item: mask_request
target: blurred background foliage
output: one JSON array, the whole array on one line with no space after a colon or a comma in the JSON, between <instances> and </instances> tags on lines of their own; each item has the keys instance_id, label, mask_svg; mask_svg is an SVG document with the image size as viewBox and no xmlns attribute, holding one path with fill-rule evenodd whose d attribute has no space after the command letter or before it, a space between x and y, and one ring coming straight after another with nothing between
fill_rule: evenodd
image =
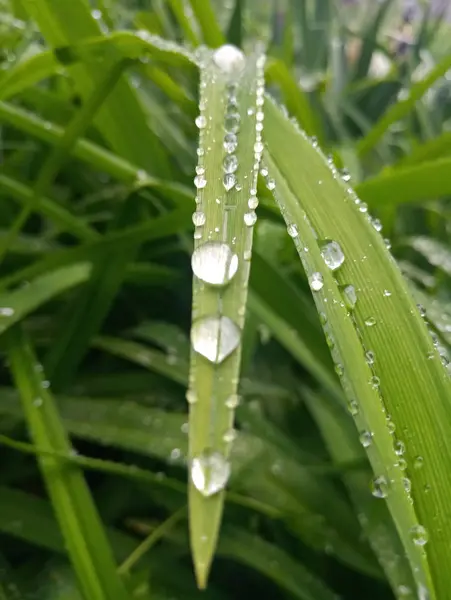
<instances>
[{"instance_id":1,"label":"blurred background foliage","mask_svg":"<svg viewBox=\"0 0 451 600\"><path fill-rule=\"evenodd\" d=\"M188 46L227 40L246 49L260 38L268 42L267 88L345 172L384 229L384 235L424 310L445 361L451 336L450 157L451 144L450 25L440 8L424 1L414 11L397 1L268 0L264 1L102 0L0 0L0 366L0 597L74 600L81 597L55 517L63 499L48 483L54 469L73 502L69 511L80 524L90 505L67 472L83 470L122 575L133 597L170 599L217 598L381 599L419 597L394 571L402 572L402 557L384 555L388 511L369 493L370 470L350 416L342 411L320 373L335 375L307 284L282 223L264 190L257 228L245 346L233 471L218 555L207 592L196 591L190 560L183 509L186 501L186 401L191 301L190 250L194 191L192 181L196 158L197 71L182 57L164 48L158 55L139 45L152 33ZM104 543L94 527L89 556L96 556ZM361 506L372 513L374 527L369 533ZM101 36L108 42L97 46L86 41ZM46 489L37 466L37 456L48 485ZM42 406L57 407L58 413L41 411ZM139 34L121 38L123 30Z\"/></svg>"}]
</instances>

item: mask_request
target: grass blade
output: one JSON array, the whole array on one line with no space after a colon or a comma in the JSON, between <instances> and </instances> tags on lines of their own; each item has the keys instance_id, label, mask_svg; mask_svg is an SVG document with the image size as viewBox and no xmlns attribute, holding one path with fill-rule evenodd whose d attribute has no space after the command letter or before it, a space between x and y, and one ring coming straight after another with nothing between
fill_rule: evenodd
<instances>
[{"instance_id":1,"label":"grass blade","mask_svg":"<svg viewBox=\"0 0 451 600\"><path fill-rule=\"evenodd\" d=\"M128 596L116 572L116 566L98 514L81 472L73 466L69 468L59 460L41 456L39 460L42 473L73 564L78 577L80 586L85 596L91 600L126 600ZM20 330L16 329L9 336L9 356L15 383L20 393L23 406L34 442L45 449L54 450L70 453L71 446L42 373L36 368L37 362L31 347Z\"/></svg>"},{"instance_id":2,"label":"grass blade","mask_svg":"<svg viewBox=\"0 0 451 600\"><path fill-rule=\"evenodd\" d=\"M206 54L201 73L201 113L196 121L200 129L200 158L195 181L198 190L197 209L193 216L195 226L195 249L192 262L194 271L192 345L190 377L190 425L189 436L191 468L189 491L189 504L191 543L196 574L199 587L205 587L218 535L224 500L224 490L230 470L228 458L234 436L233 421L240 363L241 335L244 323L253 229L256 219L255 209L257 205L256 192L259 159L263 148L260 139L263 114L260 107L263 101L263 58L258 52L246 61L242 52L232 46L223 46L214 54Z\"/></svg>"},{"instance_id":3,"label":"grass blade","mask_svg":"<svg viewBox=\"0 0 451 600\"><path fill-rule=\"evenodd\" d=\"M431 597L447 597L448 579L441 566L445 557L451 550L446 544L449 521L444 482L451 463L451 454L446 433L450 418L449 400L451 396L450 381L434 348L433 343L398 268L387 252L382 239L358 204L355 196L328 166L324 158L272 104L268 103L265 132L271 155L268 159L275 180L278 200L312 285L315 302L323 318L324 326L345 391L375 474L373 494L385 498L413 570L419 591L428 589ZM337 272L327 268L322 253L331 252L330 241L339 243ZM351 310L347 309L339 286L353 285L357 298ZM424 550L425 537L415 537L425 527L431 540ZM387 415L399 433L392 435ZM295 197L293 190L302 190L302 202ZM299 169L299 162L301 156L308 169ZM419 455L421 459L421 469L416 467ZM399 464L400 453L405 461Z\"/></svg>"}]
</instances>

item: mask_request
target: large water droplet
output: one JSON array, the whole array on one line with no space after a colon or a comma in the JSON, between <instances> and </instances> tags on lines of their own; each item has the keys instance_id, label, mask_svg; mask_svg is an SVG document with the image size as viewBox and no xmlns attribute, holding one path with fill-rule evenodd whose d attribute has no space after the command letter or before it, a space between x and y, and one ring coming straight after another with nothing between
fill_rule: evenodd
<instances>
[{"instance_id":1,"label":"large water droplet","mask_svg":"<svg viewBox=\"0 0 451 600\"><path fill-rule=\"evenodd\" d=\"M411 537L415 544L419 546L424 546L428 541L428 534L425 528L421 525L415 525L410 530Z\"/></svg>"},{"instance_id":2,"label":"large water droplet","mask_svg":"<svg viewBox=\"0 0 451 600\"><path fill-rule=\"evenodd\" d=\"M195 123L198 128L201 129L205 128L207 123L206 117L204 115L200 115L195 119Z\"/></svg>"},{"instance_id":3,"label":"large water droplet","mask_svg":"<svg viewBox=\"0 0 451 600\"><path fill-rule=\"evenodd\" d=\"M224 316L219 317L215 316L208 316L195 321L192 326L191 333L191 340L194 350L211 362L218 364L224 361L239 345L241 336L241 332L237 325L229 318Z\"/></svg>"},{"instance_id":4,"label":"large water droplet","mask_svg":"<svg viewBox=\"0 0 451 600\"><path fill-rule=\"evenodd\" d=\"M223 145L224 149L227 153L232 153L236 150L238 143L237 136L233 133L227 133L224 137Z\"/></svg>"},{"instance_id":5,"label":"large water droplet","mask_svg":"<svg viewBox=\"0 0 451 600\"><path fill-rule=\"evenodd\" d=\"M207 181L203 174L199 175L197 175L194 179L194 183L197 189L202 189L206 186L207 182Z\"/></svg>"},{"instance_id":6,"label":"large water droplet","mask_svg":"<svg viewBox=\"0 0 451 600\"><path fill-rule=\"evenodd\" d=\"M371 491L373 496L377 498L386 498L388 495L388 484L387 479L383 476L378 476L373 479L371 485Z\"/></svg>"},{"instance_id":7,"label":"large water droplet","mask_svg":"<svg viewBox=\"0 0 451 600\"><path fill-rule=\"evenodd\" d=\"M223 490L226 485L230 475L230 464L221 453L209 450L206 450L201 454L193 458L191 462L191 480L198 491L205 497L209 497Z\"/></svg>"},{"instance_id":8,"label":"large water droplet","mask_svg":"<svg viewBox=\"0 0 451 600\"><path fill-rule=\"evenodd\" d=\"M197 211L193 213L192 218L193 224L198 227L200 227L204 225L206 221L206 217L204 212L200 211Z\"/></svg>"},{"instance_id":9,"label":"large water droplet","mask_svg":"<svg viewBox=\"0 0 451 600\"><path fill-rule=\"evenodd\" d=\"M213 241L204 243L193 252L191 264L194 274L201 280L209 284L221 286L229 283L236 273L238 269L238 258L237 254L233 253L229 245L223 242L216 242Z\"/></svg>"},{"instance_id":10,"label":"large water droplet","mask_svg":"<svg viewBox=\"0 0 451 600\"><path fill-rule=\"evenodd\" d=\"M254 195L250 197L248 201L248 206L251 210L255 210L258 206L259 202L257 197Z\"/></svg>"},{"instance_id":11,"label":"large water droplet","mask_svg":"<svg viewBox=\"0 0 451 600\"><path fill-rule=\"evenodd\" d=\"M236 156L232 154L225 156L223 163L223 170L227 173L233 173L237 170L238 166L238 160Z\"/></svg>"},{"instance_id":12,"label":"large water droplet","mask_svg":"<svg viewBox=\"0 0 451 600\"><path fill-rule=\"evenodd\" d=\"M234 186L236 183L236 177L233 173L228 173L224 175L223 180L223 184L226 191L230 191Z\"/></svg>"},{"instance_id":13,"label":"large water droplet","mask_svg":"<svg viewBox=\"0 0 451 600\"><path fill-rule=\"evenodd\" d=\"M223 72L229 75L240 72L243 68L245 64L245 58L243 52L235 46L230 44L225 44L216 50L213 55L213 59L215 63L221 70Z\"/></svg>"},{"instance_id":14,"label":"large water droplet","mask_svg":"<svg viewBox=\"0 0 451 600\"><path fill-rule=\"evenodd\" d=\"M251 227L255 224L257 220L257 216L254 210L250 212L244 214L244 222L246 226Z\"/></svg>"},{"instance_id":15,"label":"large water droplet","mask_svg":"<svg viewBox=\"0 0 451 600\"><path fill-rule=\"evenodd\" d=\"M309 283L310 287L313 291L317 291L321 290L324 284L324 282L322 274L318 272L314 272L309 278Z\"/></svg>"},{"instance_id":16,"label":"large water droplet","mask_svg":"<svg viewBox=\"0 0 451 600\"><path fill-rule=\"evenodd\" d=\"M322 256L326 264L331 270L335 270L339 268L343 263L345 259L344 254L339 243L335 241L327 241L322 244L320 250Z\"/></svg>"}]
</instances>

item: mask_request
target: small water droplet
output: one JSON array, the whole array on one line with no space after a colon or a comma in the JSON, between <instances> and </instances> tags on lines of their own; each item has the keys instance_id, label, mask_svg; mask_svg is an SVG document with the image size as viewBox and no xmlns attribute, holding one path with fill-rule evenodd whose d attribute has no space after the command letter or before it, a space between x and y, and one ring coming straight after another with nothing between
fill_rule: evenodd
<instances>
[{"instance_id":1,"label":"small water droplet","mask_svg":"<svg viewBox=\"0 0 451 600\"><path fill-rule=\"evenodd\" d=\"M359 206L359 211L363 213L366 213L368 211L368 207L366 203L360 203Z\"/></svg>"},{"instance_id":2,"label":"small water droplet","mask_svg":"<svg viewBox=\"0 0 451 600\"><path fill-rule=\"evenodd\" d=\"M323 288L324 282L322 274L318 272L314 272L309 278L309 282L310 288L314 291L319 291Z\"/></svg>"},{"instance_id":3,"label":"small water droplet","mask_svg":"<svg viewBox=\"0 0 451 600\"><path fill-rule=\"evenodd\" d=\"M262 166L260 170L260 175L261 173L262 177L267 177L268 175L268 169L264 166Z\"/></svg>"},{"instance_id":4,"label":"small water droplet","mask_svg":"<svg viewBox=\"0 0 451 600\"><path fill-rule=\"evenodd\" d=\"M392 249L391 248L391 242L388 238L384 238L384 240L383 240L385 245L388 250Z\"/></svg>"},{"instance_id":5,"label":"small water droplet","mask_svg":"<svg viewBox=\"0 0 451 600\"><path fill-rule=\"evenodd\" d=\"M370 379L370 383L373 388L373 389L377 389L379 387L380 383L380 378L376 376L372 376Z\"/></svg>"},{"instance_id":6,"label":"small water droplet","mask_svg":"<svg viewBox=\"0 0 451 600\"><path fill-rule=\"evenodd\" d=\"M367 351L365 354L365 358L368 365L373 365L375 361L375 355L373 351Z\"/></svg>"},{"instance_id":7,"label":"small water droplet","mask_svg":"<svg viewBox=\"0 0 451 600\"><path fill-rule=\"evenodd\" d=\"M230 429L224 433L223 437L223 441L227 443L231 443L236 440L237 435L236 430L232 428Z\"/></svg>"},{"instance_id":8,"label":"small water droplet","mask_svg":"<svg viewBox=\"0 0 451 600\"><path fill-rule=\"evenodd\" d=\"M233 133L228 133L224 136L224 140L223 144L224 150L228 153L233 153L236 149L238 144L238 140L236 135Z\"/></svg>"},{"instance_id":9,"label":"small water droplet","mask_svg":"<svg viewBox=\"0 0 451 600\"><path fill-rule=\"evenodd\" d=\"M192 219L193 223L196 227L200 227L204 225L206 221L206 217L204 212L200 211L195 211L192 216Z\"/></svg>"},{"instance_id":10,"label":"small water droplet","mask_svg":"<svg viewBox=\"0 0 451 600\"><path fill-rule=\"evenodd\" d=\"M407 467L407 463L405 459L401 457L400 457L397 462L395 466L397 466L400 470L404 471Z\"/></svg>"},{"instance_id":11,"label":"small water droplet","mask_svg":"<svg viewBox=\"0 0 451 600\"><path fill-rule=\"evenodd\" d=\"M359 412L359 406L356 400L350 400L348 403L348 409L351 415L353 416L357 416Z\"/></svg>"},{"instance_id":12,"label":"small water droplet","mask_svg":"<svg viewBox=\"0 0 451 600\"><path fill-rule=\"evenodd\" d=\"M367 327L371 327L375 325L376 323L376 319L373 317L369 317L365 320L365 324Z\"/></svg>"},{"instance_id":13,"label":"small water droplet","mask_svg":"<svg viewBox=\"0 0 451 600\"><path fill-rule=\"evenodd\" d=\"M231 394L233 395L229 396L225 402L226 407L233 410L234 409L238 406L240 401L240 397L236 394Z\"/></svg>"},{"instance_id":14,"label":"small water droplet","mask_svg":"<svg viewBox=\"0 0 451 600\"><path fill-rule=\"evenodd\" d=\"M261 141L257 141L254 145L254 152L258 154L260 154L263 152L264 146L262 142Z\"/></svg>"},{"instance_id":15,"label":"small water droplet","mask_svg":"<svg viewBox=\"0 0 451 600\"><path fill-rule=\"evenodd\" d=\"M294 238L298 236L299 234L298 228L296 224L292 223L293 224L289 224L287 228L287 231L290 237Z\"/></svg>"},{"instance_id":16,"label":"small water droplet","mask_svg":"<svg viewBox=\"0 0 451 600\"><path fill-rule=\"evenodd\" d=\"M423 457L419 455L420 456L416 456L414 460L414 468L416 469L420 469L423 467L424 463L424 459Z\"/></svg>"},{"instance_id":17,"label":"small water droplet","mask_svg":"<svg viewBox=\"0 0 451 600\"><path fill-rule=\"evenodd\" d=\"M249 227L250 227L256 224L257 218L255 211L250 211L252 212L245 213L244 216L244 223Z\"/></svg>"},{"instance_id":18,"label":"small water droplet","mask_svg":"<svg viewBox=\"0 0 451 600\"><path fill-rule=\"evenodd\" d=\"M206 187L207 181L204 175L197 175L194 179L194 184L197 189L202 189Z\"/></svg>"},{"instance_id":19,"label":"small water droplet","mask_svg":"<svg viewBox=\"0 0 451 600\"><path fill-rule=\"evenodd\" d=\"M405 491L409 494L410 494L411 490L411 482L409 478L405 477L403 477L402 480L403 486Z\"/></svg>"},{"instance_id":20,"label":"small water droplet","mask_svg":"<svg viewBox=\"0 0 451 600\"><path fill-rule=\"evenodd\" d=\"M348 182L351 180L351 176L348 170L344 168L345 169L341 169L340 173L342 178L344 182ZM334 164L333 163L333 159L327 162Z\"/></svg>"},{"instance_id":21,"label":"small water droplet","mask_svg":"<svg viewBox=\"0 0 451 600\"><path fill-rule=\"evenodd\" d=\"M389 488L387 480L384 476L379 476L372 479L371 489L372 495L377 498L386 498L388 495L388 490Z\"/></svg>"},{"instance_id":22,"label":"small water droplet","mask_svg":"<svg viewBox=\"0 0 451 600\"><path fill-rule=\"evenodd\" d=\"M373 435L372 432L366 431L364 431L360 433L359 438L360 442L364 448L365 448L369 447L372 443L372 439Z\"/></svg>"},{"instance_id":23,"label":"small water droplet","mask_svg":"<svg viewBox=\"0 0 451 600\"><path fill-rule=\"evenodd\" d=\"M417 546L424 546L428 541L428 535L427 531L423 526L418 524L414 526L410 529L410 534L413 541Z\"/></svg>"},{"instance_id":24,"label":"small water droplet","mask_svg":"<svg viewBox=\"0 0 451 600\"><path fill-rule=\"evenodd\" d=\"M41 407L43 404L43 399L40 397L36 397L33 401L33 405L36 407Z\"/></svg>"},{"instance_id":25,"label":"small water droplet","mask_svg":"<svg viewBox=\"0 0 451 600\"><path fill-rule=\"evenodd\" d=\"M395 430L396 430L396 426L394 422L390 419L388 419L387 422L387 426L390 434L394 434Z\"/></svg>"},{"instance_id":26,"label":"small water droplet","mask_svg":"<svg viewBox=\"0 0 451 600\"><path fill-rule=\"evenodd\" d=\"M41 381L41 387L44 389L48 389L50 386L50 381L46 380L42 380L44 381Z\"/></svg>"},{"instance_id":27,"label":"small water droplet","mask_svg":"<svg viewBox=\"0 0 451 600\"><path fill-rule=\"evenodd\" d=\"M275 189L276 185L274 179L268 179L267 184L267 189L271 191Z\"/></svg>"},{"instance_id":28,"label":"small water droplet","mask_svg":"<svg viewBox=\"0 0 451 600\"><path fill-rule=\"evenodd\" d=\"M238 166L238 160L236 156L237 155L229 154L224 158L223 165L223 169L225 173L233 173L237 170Z\"/></svg>"},{"instance_id":29,"label":"small water droplet","mask_svg":"<svg viewBox=\"0 0 451 600\"><path fill-rule=\"evenodd\" d=\"M352 284L349 284L343 287L343 294L346 306L350 309L353 310L357 302L357 294L355 288Z\"/></svg>"},{"instance_id":30,"label":"small water droplet","mask_svg":"<svg viewBox=\"0 0 451 600\"><path fill-rule=\"evenodd\" d=\"M15 311L12 307L0 307L0 317L9 317L14 315Z\"/></svg>"},{"instance_id":31,"label":"small water droplet","mask_svg":"<svg viewBox=\"0 0 451 600\"><path fill-rule=\"evenodd\" d=\"M225 115L224 128L227 133L235 134L238 132L240 124L240 116L238 112L233 112Z\"/></svg>"},{"instance_id":32,"label":"small water droplet","mask_svg":"<svg viewBox=\"0 0 451 600\"><path fill-rule=\"evenodd\" d=\"M405 444L400 440L398 440L395 444L394 446L395 452L398 456L402 456L404 454L405 450Z\"/></svg>"},{"instance_id":33,"label":"small water droplet","mask_svg":"<svg viewBox=\"0 0 451 600\"><path fill-rule=\"evenodd\" d=\"M196 125L200 130L205 128L207 124L207 120L205 116L204 115L200 115L196 117L195 122Z\"/></svg>"},{"instance_id":34,"label":"small water droplet","mask_svg":"<svg viewBox=\"0 0 451 600\"><path fill-rule=\"evenodd\" d=\"M229 191L235 186L236 182L236 177L233 173L229 173L224 175L223 180L223 184L226 191Z\"/></svg>"},{"instance_id":35,"label":"small water droplet","mask_svg":"<svg viewBox=\"0 0 451 600\"><path fill-rule=\"evenodd\" d=\"M196 403L197 401L197 397L196 393L192 390L188 390L186 393L186 397L187 403L191 405Z\"/></svg>"},{"instance_id":36,"label":"small water droplet","mask_svg":"<svg viewBox=\"0 0 451 600\"><path fill-rule=\"evenodd\" d=\"M208 316L198 320L193 323L191 331L191 340L194 350L211 362L217 364L222 362L238 347L241 337L241 332L239 328L230 318L223 316Z\"/></svg>"},{"instance_id":37,"label":"small water droplet","mask_svg":"<svg viewBox=\"0 0 451 600\"><path fill-rule=\"evenodd\" d=\"M384 297L390 297L392 294L389 290L385 289L383 293Z\"/></svg>"},{"instance_id":38,"label":"small water droplet","mask_svg":"<svg viewBox=\"0 0 451 600\"><path fill-rule=\"evenodd\" d=\"M250 197L248 201L248 205L249 209L254 210L257 208L259 203L258 198L254 195Z\"/></svg>"},{"instance_id":39,"label":"small water droplet","mask_svg":"<svg viewBox=\"0 0 451 600\"><path fill-rule=\"evenodd\" d=\"M240 72L243 68L245 64L245 58L243 52L235 46L230 44L225 44L216 50L213 55L213 60L222 72L229 75Z\"/></svg>"},{"instance_id":40,"label":"small water droplet","mask_svg":"<svg viewBox=\"0 0 451 600\"><path fill-rule=\"evenodd\" d=\"M320 251L324 261L326 265L329 269L334 270L338 269L343 263L345 259L344 254L339 243L335 241L326 241L321 244Z\"/></svg>"},{"instance_id":41,"label":"small water droplet","mask_svg":"<svg viewBox=\"0 0 451 600\"><path fill-rule=\"evenodd\" d=\"M421 304L417 304L417 306L420 316L424 318L425 316L426 318L426 309Z\"/></svg>"},{"instance_id":42,"label":"small water droplet","mask_svg":"<svg viewBox=\"0 0 451 600\"><path fill-rule=\"evenodd\" d=\"M379 232L382 230L383 226L380 220L376 218L372 218L371 221L371 223L374 229Z\"/></svg>"},{"instance_id":43,"label":"small water droplet","mask_svg":"<svg viewBox=\"0 0 451 600\"><path fill-rule=\"evenodd\" d=\"M208 284L222 286L228 284L237 272L238 268L238 256L232 250L229 245L223 242L219 242L209 241L196 248L193 253L191 263L194 274L201 280Z\"/></svg>"},{"instance_id":44,"label":"small water droplet","mask_svg":"<svg viewBox=\"0 0 451 600\"><path fill-rule=\"evenodd\" d=\"M175 448L171 450L169 458L169 462L174 463L181 459L182 454L180 449L179 448Z\"/></svg>"},{"instance_id":45,"label":"small water droplet","mask_svg":"<svg viewBox=\"0 0 451 600\"><path fill-rule=\"evenodd\" d=\"M230 474L230 464L221 453L209 450L206 450L199 455L193 458L191 462L191 479L196 489L205 497L209 497L221 491L226 487Z\"/></svg>"}]
</instances>

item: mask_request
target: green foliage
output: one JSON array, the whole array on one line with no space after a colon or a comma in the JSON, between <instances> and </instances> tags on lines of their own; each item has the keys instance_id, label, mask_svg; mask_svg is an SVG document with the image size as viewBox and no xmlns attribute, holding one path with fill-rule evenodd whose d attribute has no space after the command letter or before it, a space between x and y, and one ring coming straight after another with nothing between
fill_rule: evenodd
<instances>
[{"instance_id":1,"label":"green foliage","mask_svg":"<svg viewBox=\"0 0 451 600\"><path fill-rule=\"evenodd\" d=\"M450 163L449 25L427 13L407 26L396 0L347 6L327 0L264 2L193 0L0 0L0 462L0 598L7 600L196 599L267 597L307 600L344 599L450 600L450 356L451 332ZM227 319L227 328L209 341L210 361L193 341L204 318ZM189 263L194 250L219 241L223 271L215 264ZM234 67L213 52L228 41L244 50L233 49ZM325 266L324 250L334 245L336 270ZM267 45L264 95L260 42ZM217 358L227 342L230 355Z\"/></svg>"}]
</instances>

